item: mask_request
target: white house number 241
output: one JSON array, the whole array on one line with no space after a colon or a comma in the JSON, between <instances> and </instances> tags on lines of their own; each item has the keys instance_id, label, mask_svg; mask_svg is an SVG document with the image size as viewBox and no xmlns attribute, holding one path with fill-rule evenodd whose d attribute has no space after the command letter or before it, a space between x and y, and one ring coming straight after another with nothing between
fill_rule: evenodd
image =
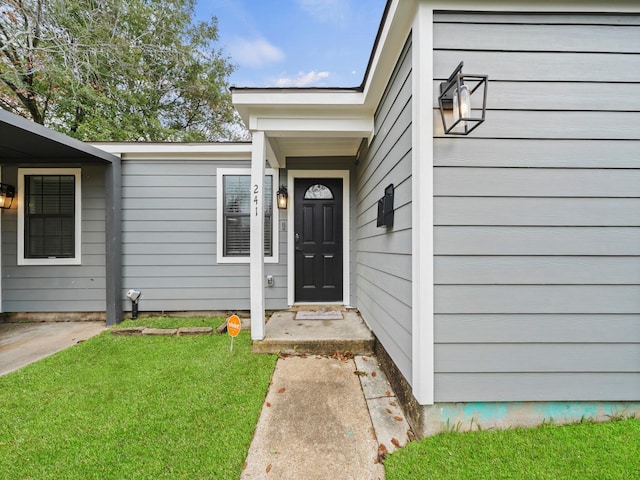
<instances>
[{"instance_id":1,"label":"white house number 241","mask_svg":"<svg viewBox=\"0 0 640 480\"><path fill-rule=\"evenodd\" d=\"M253 187L253 192L254 196L253 198L253 202L255 205L255 216L258 216L258 201L259 189L259 185L255 184Z\"/></svg>"}]
</instances>

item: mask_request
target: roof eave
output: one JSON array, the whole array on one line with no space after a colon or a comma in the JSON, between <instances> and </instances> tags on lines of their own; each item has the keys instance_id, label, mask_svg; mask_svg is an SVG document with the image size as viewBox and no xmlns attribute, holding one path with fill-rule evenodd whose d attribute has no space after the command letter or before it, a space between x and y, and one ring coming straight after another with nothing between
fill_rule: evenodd
<instances>
[{"instance_id":1,"label":"roof eave","mask_svg":"<svg viewBox=\"0 0 640 480\"><path fill-rule=\"evenodd\" d=\"M81 141L55 131L49 128L4 110L0 110L1 145L7 151L16 152L15 159L22 159L26 158L35 159L39 158L54 159L63 158L67 161L98 161L104 163L113 163L119 161L118 157ZM49 152L47 155L42 155L43 150ZM28 137L28 142L24 141Z\"/></svg>"}]
</instances>

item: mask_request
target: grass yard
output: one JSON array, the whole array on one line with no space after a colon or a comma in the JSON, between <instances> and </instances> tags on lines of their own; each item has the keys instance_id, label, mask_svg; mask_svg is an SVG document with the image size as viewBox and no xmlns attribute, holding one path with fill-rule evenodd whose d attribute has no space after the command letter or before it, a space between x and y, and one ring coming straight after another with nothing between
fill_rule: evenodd
<instances>
[{"instance_id":1,"label":"grass yard","mask_svg":"<svg viewBox=\"0 0 640 480\"><path fill-rule=\"evenodd\" d=\"M239 478L276 361L276 356L251 354L249 332L243 332L235 339L234 350L230 352L230 336L214 335L175 337L136 336L132 337L113 336L108 332L0 378L0 479L195 479L199 478L226 479ZM218 325L223 319L142 319L125 324L159 327Z\"/></svg>"},{"instance_id":2,"label":"grass yard","mask_svg":"<svg viewBox=\"0 0 640 480\"><path fill-rule=\"evenodd\" d=\"M551 480L574 479L584 480L631 479L640 479L640 419L630 419L597 424L588 422L567 426L546 425L533 429L494 430L465 433L446 433L415 442L387 457L385 467L387 480L437 479L441 480L464 479L547 479Z\"/></svg>"}]
</instances>

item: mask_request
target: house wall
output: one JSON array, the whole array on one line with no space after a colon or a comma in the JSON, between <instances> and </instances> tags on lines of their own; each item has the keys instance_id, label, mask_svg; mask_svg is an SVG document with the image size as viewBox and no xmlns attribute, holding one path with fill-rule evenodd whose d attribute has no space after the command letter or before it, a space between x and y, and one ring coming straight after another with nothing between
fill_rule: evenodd
<instances>
[{"instance_id":1,"label":"house wall","mask_svg":"<svg viewBox=\"0 0 640 480\"><path fill-rule=\"evenodd\" d=\"M249 263L217 263L216 252L217 168L241 168L250 166L250 160L226 159L129 159L125 156L123 160L123 290L134 288L141 290L140 311L164 312L168 311L248 310L250 306L249 297ZM279 264L266 264L265 275L275 275L275 286L265 289L266 309L286 308L287 291L286 284L286 232L279 232ZM123 300L123 310L130 310L130 302ZM286 218L275 208L281 218Z\"/></svg>"},{"instance_id":2,"label":"house wall","mask_svg":"<svg viewBox=\"0 0 640 480\"><path fill-rule=\"evenodd\" d=\"M434 16L434 99L438 86L463 59L466 72L490 75L487 120L469 137L442 137L437 132L434 140L435 368L435 402L550 401L623 401L640 399L640 120L640 16L584 15L459 14L442 12Z\"/></svg>"},{"instance_id":3,"label":"house wall","mask_svg":"<svg viewBox=\"0 0 640 480\"><path fill-rule=\"evenodd\" d=\"M411 178L411 121L412 117L411 44L410 39L403 49L388 85L375 114L375 135L366 151L362 152L357 170L356 197L357 252L356 257L356 304L365 320L405 378L410 381L412 377L411 277L412 273L411 208L412 189ZM385 188L392 182L395 188L394 204L395 210L394 226L390 228L376 226L378 200L384 195Z\"/></svg>"},{"instance_id":4,"label":"house wall","mask_svg":"<svg viewBox=\"0 0 640 480\"><path fill-rule=\"evenodd\" d=\"M2 311L7 313L26 312L104 312L106 304L105 295L105 212L104 189L104 166L82 166L82 232L82 250L81 265L17 265L17 198L14 202L11 209L2 211ZM18 172L17 166L4 166L2 170L3 182L17 186ZM77 167L77 165L56 164L56 167ZM36 165L24 165L31 168Z\"/></svg>"}]
</instances>

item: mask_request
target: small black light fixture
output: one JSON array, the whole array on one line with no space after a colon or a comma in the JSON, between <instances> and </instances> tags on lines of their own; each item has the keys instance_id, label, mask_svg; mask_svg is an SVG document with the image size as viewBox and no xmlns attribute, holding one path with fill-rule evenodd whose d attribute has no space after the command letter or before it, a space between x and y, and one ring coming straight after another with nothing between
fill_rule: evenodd
<instances>
[{"instance_id":1,"label":"small black light fixture","mask_svg":"<svg viewBox=\"0 0 640 480\"><path fill-rule=\"evenodd\" d=\"M288 199L288 195L287 188L283 185L282 184L277 192L277 204L279 209L287 209Z\"/></svg>"},{"instance_id":2,"label":"small black light fixture","mask_svg":"<svg viewBox=\"0 0 640 480\"><path fill-rule=\"evenodd\" d=\"M488 75L466 74L462 73L463 61L458 66L446 81L440 84L440 94L438 100L441 117L445 134L456 135L467 135L485 121ZM452 110L452 114L445 114L445 110Z\"/></svg>"},{"instance_id":3,"label":"small black light fixture","mask_svg":"<svg viewBox=\"0 0 640 480\"><path fill-rule=\"evenodd\" d=\"M0 183L0 208L5 209L10 209L12 205L15 194L15 188L9 184Z\"/></svg>"}]
</instances>

